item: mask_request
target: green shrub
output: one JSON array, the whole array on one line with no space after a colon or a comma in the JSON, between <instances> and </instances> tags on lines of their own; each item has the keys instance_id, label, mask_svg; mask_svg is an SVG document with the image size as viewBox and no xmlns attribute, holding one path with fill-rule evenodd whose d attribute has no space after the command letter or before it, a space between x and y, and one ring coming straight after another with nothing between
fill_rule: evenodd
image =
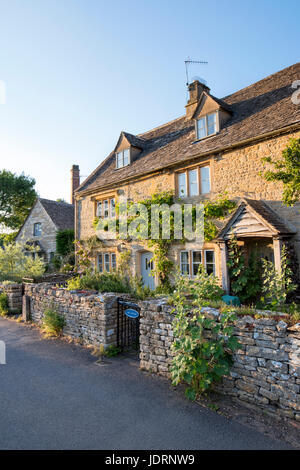
<instances>
[{"instance_id":1,"label":"green shrub","mask_svg":"<svg viewBox=\"0 0 300 470\"><path fill-rule=\"evenodd\" d=\"M228 243L228 260L227 264L229 269L229 273L232 295L238 296L242 303L251 303L256 301L261 293L262 289L261 270L261 262L257 255L253 252L251 253L247 265L246 262L244 252L242 247L238 245L235 235Z\"/></svg>"},{"instance_id":2,"label":"green shrub","mask_svg":"<svg viewBox=\"0 0 300 470\"><path fill-rule=\"evenodd\" d=\"M4 293L0 293L0 316L6 316L8 313L8 298L7 294Z\"/></svg>"},{"instance_id":3,"label":"green shrub","mask_svg":"<svg viewBox=\"0 0 300 470\"><path fill-rule=\"evenodd\" d=\"M54 308L48 308L44 311L44 315L42 321L42 328L44 332L48 335L55 336L59 336L62 332L63 328L65 325L65 321L64 317L57 312Z\"/></svg>"},{"instance_id":4,"label":"green shrub","mask_svg":"<svg viewBox=\"0 0 300 470\"><path fill-rule=\"evenodd\" d=\"M104 350L103 355L106 357L114 357L120 354L121 353L121 349L118 347L114 345L110 345Z\"/></svg>"},{"instance_id":5,"label":"green shrub","mask_svg":"<svg viewBox=\"0 0 300 470\"><path fill-rule=\"evenodd\" d=\"M274 263L263 259L262 261L263 265L263 272L262 276L263 280L263 288L262 286L263 298L262 300L266 306L272 310L278 310L283 307L286 303L288 295L295 291L297 287L292 281L292 272L287 254L287 250L284 244L282 249L281 258L281 271L276 270Z\"/></svg>"},{"instance_id":6,"label":"green shrub","mask_svg":"<svg viewBox=\"0 0 300 470\"><path fill-rule=\"evenodd\" d=\"M69 254L74 252L74 230L72 229L65 229L67 230L62 230L57 232L56 237L56 251L58 255L65 256Z\"/></svg>"},{"instance_id":7,"label":"green shrub","mask_svg":"<svg viewBox=\"0 0 300 470\"><path fill-rule=\"evenodd\" d=\"M187 397L194 400L201 394L207 392L215 382L220 381L224 375L229 375L232 360L232 353L240 346L234 334L233 323L236 317L231 309L224 310L218 323L202 314L203 300L203 293L200 282L195 283L192 303L186 300L187 288L186 279L177 274L175 290L173 296L175 318L173 323L175 340L172 346L174 355L171 370L172 384L177 385L182 382L188 385L186 391ZM210 330L210 334L206 335L206 330Z\"/></svg>"},{"instance_id":8,"label":"green shrub","mask_svg":"<svg viewBox=\"0 0 300 470\"><path fill-rule=\"evenodd\" d=\"M219 281L217 277L212 274L207 273L204 266L200 264L196 278L187 282L187 287L190 294L200 300L204 303L211 301L215 301L220 300L223 294L223 289L219 285Z\"/></svg>"},{"instance_id":9,"label":"green shrub","mask_svg":"<svg viewBox=\"0 0 300 470\"><path fill-rule=\"evenodd\" d=\"M88 289L95 290L99 292L108 292L127 293L131 293L132 290L128 279L122 277L116 273L101 273L87 272L81 276L77 276L71 279L67 283L67 290L83 290Z\"/></svg>"},{"instance_id":10,"label":"green shrub","mask_svg":"<svg viewBox=\"0 0 300 470\"><path fill-rule=\"evenodd\" d=\"M0 251L0 281L2 280L21 281L23 277L38 278L45 272L45 265L43 261L40 257L36 256L34 260L32 256L26 256L22 245L18 243L10 243L5 245ZM36 250L32 250L33 253Z\"/></svg>"}]
</instances>

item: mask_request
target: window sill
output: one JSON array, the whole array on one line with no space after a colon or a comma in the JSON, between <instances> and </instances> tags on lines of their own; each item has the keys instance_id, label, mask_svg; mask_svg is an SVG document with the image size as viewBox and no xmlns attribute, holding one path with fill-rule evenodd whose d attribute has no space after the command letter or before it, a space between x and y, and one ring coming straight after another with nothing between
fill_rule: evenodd
<instances>
[{"instance_id":1,"label":"window sill","mask_svg":"<svg viewBox=\"0 0 300 470\"><path fill-rule=\"evenodd\" d=\"M195 144L196 144L203 141L216 136L221 133L219 132L221 131L218 131L213 134L211 134L207 136L200 138L201 139L196 138L196 140L192 143Z\"/></svg>"}]
</instances>

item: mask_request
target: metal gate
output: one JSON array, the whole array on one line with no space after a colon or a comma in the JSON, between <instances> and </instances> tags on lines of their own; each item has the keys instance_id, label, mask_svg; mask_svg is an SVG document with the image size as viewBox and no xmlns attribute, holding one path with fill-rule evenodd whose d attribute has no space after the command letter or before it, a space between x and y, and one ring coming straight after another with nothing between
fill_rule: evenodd
<instances>
[{"instance_id":1,"label":"metal gate","mask_svg":"<svg viewBox=\"0 0 300 470\"><path fill-rule=\"evenodd\" d=\"M139 335L140 313L140 309L138 305L133 303L118 299L117 318L117 345L121 351L133 349L138 350L139 348Z\"/></svg>"}]
</instances>

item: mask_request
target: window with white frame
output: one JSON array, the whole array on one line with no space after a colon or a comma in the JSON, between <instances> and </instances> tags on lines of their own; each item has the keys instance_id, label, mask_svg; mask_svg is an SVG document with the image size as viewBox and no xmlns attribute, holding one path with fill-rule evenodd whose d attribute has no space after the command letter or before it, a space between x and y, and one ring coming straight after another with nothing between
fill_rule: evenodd
<instances>
[{"instance_id":1,"label":"window with white frame","mask_svg":"<svg viewBox=\"0 0 300 470\"><path fill-rule=\"evenodd\" d=\"M210 114L209 114L198 119L197 122L197 139L202 139L211 135L214 135L217 131L217 113L215 112Z\"/></svg>"},{"instance_id":2,"label":"window with white frame","mask_svg":"<svg viewBox=\"0 0 300 470\"><path fill-rule=\"evenodd\" d=\"M116 269L116 254L107 252L108 253L99 253L97 256L97 267L99 272L110 272Z\"/></svg>"},{"instance_id":3,"label":"window with white frame","mask_svg":"<svg viewBox=\"0 0 300 470\"><path fill-rule=\"evenodd\" d=\"M184 172L178 174L178 192L179 197L186 197L187 195L186 172Z\"/></svg>"},{"instance_id":4,"label":"window with white frame","mask_svg":"<svg viewBox=\"0 0 300 470\"><path fill-rule=\"evenodd\" d=\"M195 277L199 270L200 265L204 265L205 269L208 274L215 274L215 255L214 250L185 250L180 252L180 270L182 275L185 275Z\"/></svg>"},{"instance_id":5,"label":"window with white frame","mask_svg":"<svg viewBox=\"0 0 300 470\"><path fill-rule=\"evenodd\" d=\"M192 251L191 254L192 273L193 276L196 276L199 270L199 268L202 263L202 252L200 251Z\"/></svg>"},{"instance_id":6,"label":"window with white frame","mask_svg":"<svg viewBox=\"0 0 300 470\"><path fill-rule=\"evenodd\" d=\"M41 236L42 232L41 225L41 223L35 223L34 226L33 231L33 235L36 236Z\"/></svg>"},{"instance_id":7,"label":"window with white frame","mask_svg":"<svg viewBox=\"0 0 300 470\"><path fill-rule=\"evenodd\" d=\"M186 170L177 174L177 178L178 194L179 197L191 197L209 193L211 189L210 173L210 169L209 164L205 166L197 167L192 169Z\"/></svg>"},{"instance_id":8,"label":"window with white frame","mask_svg":"<svg viewBox=\"0 0 300 470\"><path fill-rule=\"evenodd\" d=\"M115 209L115 198L109 198L111 199L107 199L100 201L99 200L96 204L96 217L111 218L115 217L116 214Z\"/></svg>"},{"instance_id":9,"label":"window with white frame","mask_svg":"<svg viewBox=\"0 0 300 470\"><path fill-rule=\"evenodd\" d=\"M190 274L189 253L188 251L181 251L180 254L180 270L182 275L188 275Z\"/></svg>"},{"instance_id":10,"label":"window with white frame","mask_svg":"<svg viewBox=\"0 0 300 470\"><path fill-rule=\"evenodd\" d=\"M116 153L116 168L118 169L126 166L129 165L130 161L130 151L129 149L125 149L121 151Z\"/></svg>"},{"instance_id":11,"label":"window with white frame","mask_svg":"<svg viewBox=\"0 0 300 470\"><path fill-rule=\"evenodd\" d=\"M208 166L204 166L200 168L200 180L201 194L205 194L209 193L211 188L210 183L210 167Z\"/></svg>"},{"instance_id":12,"label":"window with white frame","mask_svg":"<svg viewBox=\"0 0 300 470\"><path fill-rule=\"evenodd\" d=\"M198 174L198 169L191 169L193 170L189 170L188 174L189 186L189 194L190 196L194 196L199 195L199 191Z\"/></svg>"}]
</instances>

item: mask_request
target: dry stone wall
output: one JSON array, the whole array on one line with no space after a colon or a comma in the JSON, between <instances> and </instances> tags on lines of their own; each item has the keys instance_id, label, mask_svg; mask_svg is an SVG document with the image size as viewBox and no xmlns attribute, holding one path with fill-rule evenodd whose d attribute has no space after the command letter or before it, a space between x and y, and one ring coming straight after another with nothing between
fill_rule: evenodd
<instances>
[{"instance_id":1,"label":"dry stone wall","mask_svg":"<svg viewBox=\"0 0 300 470\"><path fill-rule=\"evenodd\" d=\"M275 315L271 313L259 319L248 316L242 316L235 322L235 333L242 347L234 354L230 376L224 378L222 384L217 385L217 390L258 406L267 411L300 421L300 323L289 328L285 314ZM25 298L29 299L32 322L41 323L45 308L51 306L64 316L66 323L63 334L78 340L81 344L107 347L116 344L117 326L117 298L121 297L129 300L129 296L122 294L103 294L66 291L47 284L26 284L25 289ZM140 368L170 378L170 367L173 356L171 348L173 341L173 308L163 299L138 302L140 309ZM204 313L215 321L219 321L219 311L211 308L203 308Z\"/></svg>"},{"instance_id":2,"label":"dry stone wall","mask_svg":"<svg viewBox=\"0 0 300 470\"><path fill-rule=\"evenodd\" d=\"M235 333L241 345L241 349L236 352L233 357L234 361L230 376L224 378L223 383L215 388L221 392L259 406L269 411L300 421L300 323L290 328L283 319L268 317L256 319L249 316L240 317L235 326ZM140 326L140 365L142 369L170 378L169 370L173 357L171 347L174 338L172 324L175 316L171 314L172 307L158 301L152 301L142 303ZM220 311L205 307L204 313L218 321Z\"/></svg>"},{"instance_id":3,"label":"dry stone wall","mask_svg":"<svg viewBox=\"0 0 300 470\"><path fill-rule=\"evenodd\" d=\"M25 287L25 295L30 298L30 310L31 320L36 323L41 323L43 317L43 313L47 307L54 307L58 313L64 316L66 324L63 330L63 335L70 337L85 345L89 345L98 346L102 345L106 348L111 345L116 345L117 307L118 294L111 294L85 293L66 291L65 289L55 288L52 284L27 284Z\"/></svg>"},{"instance_id":4,"label":"dry stone wall","mask_svg":"<svg viewBox=\"0 0 300 470\"><path fill-rule=\"evenodd\" d=\"M4 291L7 295L8 299L8 303L9 313L19 313L22 309L22 285L16 283L14 284L0 285L0 293Z\"/></svg>"}]
</instances>

